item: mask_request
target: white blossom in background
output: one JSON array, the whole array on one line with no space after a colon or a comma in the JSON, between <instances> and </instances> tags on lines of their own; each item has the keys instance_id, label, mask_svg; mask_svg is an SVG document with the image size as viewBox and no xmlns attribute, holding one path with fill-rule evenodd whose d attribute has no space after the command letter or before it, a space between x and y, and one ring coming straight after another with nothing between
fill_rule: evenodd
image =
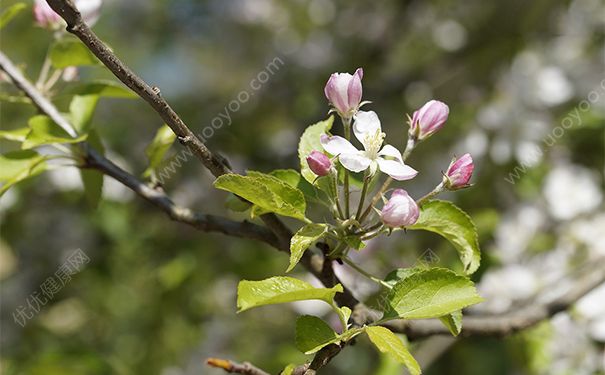
<instances>
[{"instance_id":1,"label":"white blossom in background","mask_svg":"<svg viewBox=\"0 0 605 375\"><path fill-rule=\"evenodd\" d=\"M595 209L601 204L602 198L602 194L595 178L588 169L579 166L569 165L555 167L546 178L544 189L544 196L548 204L548 208L553 217L560 220L569 220L581 214L588 213Z\"/></svg>"},{"instance_id":2,"label":"white blossom in background","mask_svg":"<svg viewBox=\"0 0 605 375\"><path fill-rule=\"evenodd\" d=\"M512 306L514 301L530 297L538 291L539 283L538 279L534 272L526 266L518 264L514 264L498 269L492 270L483 277L477 287L480 295L485 298L484 302L470 309L480 311L486 311L492 313L500 313L508 311Z\"/></svg>"},{"instance_id":3,"label":"white blossom in background","mask_svg":"<svg viewBox=\"0 0 605 375\"><path fill-rule=\"evenodd\" d=\"M495 235L496 252L500 260L506 263L518 262L520 260L532 238L542 229L546 221L546 217L540 208L534 205L522 205L506 215L497 229Z\"/></svg>"}]
</instances>

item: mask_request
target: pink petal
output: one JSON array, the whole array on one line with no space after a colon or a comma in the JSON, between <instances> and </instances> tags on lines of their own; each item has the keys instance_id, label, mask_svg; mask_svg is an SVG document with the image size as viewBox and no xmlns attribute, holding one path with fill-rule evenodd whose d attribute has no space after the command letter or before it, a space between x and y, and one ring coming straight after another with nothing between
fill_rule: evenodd
<instances>
[{"instance_id":1,"label":"pink petal","mask_svg":"<svg viewBox=\"0 0 605 375\"><path fill-rule=\"evenodd\" d=\"M346 154L353 154L359 151L348 141L344 138L339 136L328 136L324 134L320 137L320 141L325 151L333 155Z\"/></svg>"},{"instance_id":2,"label":"pink petal","mask_svg":"<svg viewBox=\"0 0 605 375\"><path fill-rule=\"evenodd\" d=\"M371 165L371 160L365 156L363 152L358 151L355 153L345 153L340 155L339 158L340 163L348 170L354 172L360 172L365 170Z\"/></svg>"},{"instance_id":3,"label":"pink petal","mask_svg":"<svg viewBox=\"0 0 605 375\"><path fill-rule=\"evenodd\" d=\"M377 159L379 167L382 172L387 174L394 179L399 181L408 180L414 178L419 172L409 166L394 160L387 160L380 158Z\"/></svg>"},{"instance_id":4,"label":"pink petal","mask_svg":"<svg viewBox=\"0 0 605 375\"><path fill-rule=\"evenodd\" d=\"M387 156L395 158L399 162L403 163L403 161L401 153L394 147L390 145L385 145L378 154L378 156Z\"/></svg>"}]
</instances>

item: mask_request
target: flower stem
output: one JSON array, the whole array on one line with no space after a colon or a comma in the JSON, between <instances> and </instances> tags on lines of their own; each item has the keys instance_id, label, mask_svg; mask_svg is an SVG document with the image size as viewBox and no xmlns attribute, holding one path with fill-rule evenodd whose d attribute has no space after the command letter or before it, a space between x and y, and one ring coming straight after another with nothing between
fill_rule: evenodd
<instances>
[{"instance_id":1,"label":"flower stem","mask_svg":"<svg viewBox=\"0 0 605 375\"><path fill-rule=\"evenodd\" d=\"M348 265L356 271L372 281L373 281L385 287L390 289L391 287L389 284L382 280L370 274L358 266L348 258L346 257L345 257L341 259Z\"/></svg>"},{"instance_id":2,"label":"flower stem","mask_svg":"<svg viewBox=\"0 0 605 375\"><path fill-rule=\"evenodd\" d=\"M344 171L345 175L344 176L344 184L345 206L345 210L346 218L350 218L350 193L349 176L349 172L345 167ZM351 117L347 118L341 117L343 123L345 139L350 141L351 135L350 136L351 130Z\"/></svg>"},{"instance_id":3,"label":"flower stem","mask_svg":"<svg viewBox=\"0 0 605 375\"><path fill-rule=\"evenodd\" d=\"M444 190L444 186L443 182L438 185L430 192L416 201L419 206L425 201L435 196L440 193Z\"/></svg>"},{"instance_id":4,"label":"flower stem","mask_svg":"<svg viewBox=\"0 0 605 375\"><path fill-rule=\"evenodd\" d=\"M370 175L366 173L364 177L364 181L362 190L358 207L355 218L361 224L360 218L361 216L363 207L368 189L369 184L371 179Z\"/></svg>"},{"instance_id":5,"label":"flower stem","mask_svg":"<svg viewBox=\"0 0 605 375\"><path fill-rule=\"evenodd\" d=\"M345 218L344 214L343 213L340 201L340 195L338 189L338 178L337 173L331 173L330 180L330 188L335 201L337 211L337 215L339 219L344 220Z\"/></svg>"}]
</instances>

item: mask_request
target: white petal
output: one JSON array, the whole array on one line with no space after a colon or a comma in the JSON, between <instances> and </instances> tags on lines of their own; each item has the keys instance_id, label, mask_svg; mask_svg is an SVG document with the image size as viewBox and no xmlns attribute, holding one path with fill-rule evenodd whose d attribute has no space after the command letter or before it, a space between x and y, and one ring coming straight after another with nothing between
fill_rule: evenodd
<instances>
[{"instance_id":1,"label":"white petal","mask_svg":"<svg viewBox=\"0 0 605 375\"><path fill-rule=\"evenodd\" d=\"M389 156L394 158L400 162L403 163L403 161L401 153L393 146L389 145L385 145L382 149L378 154L378 156Z\"/></svg>"},{"instance_id":2,"label":"white petal","mask_svg":"<svg viewBox=\"0 0 605 375\"><path fill-rule=\"evenodd\" d=\"M386 160L379 157L377 160L380 170L390 176L394 179L399 181L412 179L419 173L411 167L397 161L391 160Z\"/></svg>"},{"instance_id":3,"label":"white petal","mask_svg":"<svg viewBox=\"0 0 605 375\"><path fill-rule=\"evenodd\" d=\"M374 134L381 131L381 124L379 119L377 115L374 111L359 111L355 117L355 121L353 126L353 130L356 137L359 141L363 144L365 138L365 134L368 133Z\"/></svg>"},{"instance_id":4,"label":"white petal","mask_svg":"<svg viewBox=\"0 0 605 375\"><path fill-rule=\"evenodd\" d=\"M320 140L324 150L333 155L346 154L353 154L359 151L348 141L344 138L339 136L334 136L330 137L326 135L322 135Z\"/></svg>"},{"instance_id":5,"label":"white petal","mask_svg":"<svg viewBox=\"0 0 605 375\"><path fill-rule=\"evenodd\" d=\"M360 172L365 170L371 165L371 160L365 156L363 152L359 151L355 153L340 154L339 159L340 163L348 170L354 172Z\"/></svg>"}]
</instances>

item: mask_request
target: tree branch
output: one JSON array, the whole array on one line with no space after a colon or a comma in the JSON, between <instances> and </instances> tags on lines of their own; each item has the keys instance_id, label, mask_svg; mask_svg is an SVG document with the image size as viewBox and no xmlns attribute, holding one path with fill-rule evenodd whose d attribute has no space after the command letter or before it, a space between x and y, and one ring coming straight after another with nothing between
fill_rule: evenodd
<instances>
[{"instance_id":1,"label":"tree branch","mask_svg":"<svg viewBox=\"0 0 605 375\"><path fill-rule=\"evenodd\" d=\"M248 362L240 364L229 360L216 358L207 358L206 364L212 367L219 368L224 370L229 373L234 373L248 375L270 375L270 374L261 369L258 368Z\"/></svg>"},{"instance_id":2,"label":"tree branch","mask_svg":"<svg viewBox=\"0 0 605 375\"><path fill-rule=\"evenodd\" d=\"M463 320L463 326L460 336L464 337L475 336L488 336L503 337L531 327L569 308L576 302L592 290L605 282L605 258L589 264L590 269L580 275L573 283L568 291L555 298L543 303L536 303L536 301L529 301L523 306L502 314L492 315L464 315ZM412 340L434 335L449 335L450 331L437 320L416 320L412 321L396 320L385 323L384 325L395 332L406 334Z\"/></svg>"},{"instance_id":3,"label":"tree branch","mask_svg":"<svg viewBox=\"0 0 605 375\"><path fill-rule=\"evenodd\" d=\"M221 217L193 212L189 209L175 205L169 197L161 190L152 188L129 173L119 167L93 149L84 142L81 147L84 152L85 163L82 167L96 169L120 182L146 200L150 202L165 212L173 220L187 224L206 232L219 232L231 236L255 239L269 244L274 247L279 247L279 242L276 236L269 230L263 227L246 221L238 222ZM51 102L47 99L30 83L4 54L0 51L0 67L11 79L15 86L24 92L41 112L48 116L63 129L70 134L76 135L73 127Z\"/></svg>"}]
</instances>

